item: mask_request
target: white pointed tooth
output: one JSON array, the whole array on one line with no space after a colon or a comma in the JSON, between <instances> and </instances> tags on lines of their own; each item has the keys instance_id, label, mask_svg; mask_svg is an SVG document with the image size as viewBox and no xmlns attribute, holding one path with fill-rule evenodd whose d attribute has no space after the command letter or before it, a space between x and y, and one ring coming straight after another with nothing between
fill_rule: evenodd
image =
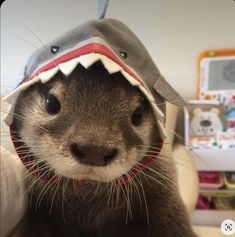
<instances>
[{"instance_id":1,"label":"white pointed tooth","mask_svg":"<svg viewBox=\"0 0 235 237\"><path fill-rule=\"evenodd\" d=\"M102 55L101 56L100 58L103 64L107 71L111 74L122 70L122 69L118 64L114 62L110 59Z\"/></svg>"},{"instance_id":2,"label":"white pointed tooth","mask_svg":"<svg viewBox=\"0 0 235 237\"><path fill-rule=\"evenodd\" d=\"M57 73L59 69L58 67L55 67L51 69L46 71L39 74L38 76L40 79L42 83L46 83L48 81Z\"/></svg>"},{"instance_id":3,"label":"white pointed tooth","mask_svg":"<svg viewBox=\"0 0 235 237\"><path fill-rule=\"evenodd\" d=\"M141 87L141 91L144 93L148 100L148 101L154 105L156 105L156 102L153 97L152 94L149 93L145 88Z\"/></svg>"},{"instance_id":4,"label":"white pointed tooth","mask_svg":"<svg viewBox=\"0 0 235 237\"><path fill-rule=\"evenodd\" d=\"M36 76L30 80L29 81L24 83L20 86L22 90L26 90L25 89L39 81L41 79L37 76Z\"/></svg>"},{"instance_id":5,"label":"white pointed tooth","mask_svg":"<svg viewBox=\"0 0 235 237\"><path fill-rule=\"evenodd\" d=\"M139 86L140 84L137 80L127 73L126 71L122 70L121 72L124 77L134 86Z\"/></svg>"},{"instance_id":6,"label":"white pointed tooth","mask_svg":"<svg viewBox=\"0 0 235 237\"><path fill-rule=\"evenodd\" d=\"M82 66L86 68L90 67L93 64L100 59L100 55L95 53L93 53L91 54L83 55L79 57L79 61Z\"/></svg>"},{"instance_id":7,"label":"white pointed tooth","mask_svg":"<svg viewBox=\"0 0 235 237\"><path fill-rule=\"evenodd\" d=\"M75 69L79 62L79 58L75 58L75 59L70 60L64 63L61 63L58 65L60 70L64 75L69 76L74 69Z\"/></svg>"}]
</instances>

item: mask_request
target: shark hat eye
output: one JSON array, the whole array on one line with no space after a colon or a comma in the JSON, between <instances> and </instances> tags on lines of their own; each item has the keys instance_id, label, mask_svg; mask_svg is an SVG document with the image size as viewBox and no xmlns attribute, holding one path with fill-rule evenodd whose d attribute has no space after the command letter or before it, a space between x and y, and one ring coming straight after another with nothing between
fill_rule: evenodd
<instances>
[{"instance_id":1,"label":"shark hat eye","mask_svg":"<svg viewBox=\"0 0 235 237\"><path fill-rule=\"evenodd\" d=\"M51 51L54 55L55 54L59 51L60 47L58 46L51 46Z\"/></svg>"},{"instance_id":2,"label":"shark hat eye","mask_svg":"<svg viewBox=\"0 0 235 237\"><path fill-rule=\"evenodd\" d=\"M48 94L45 98L45 108L48 114L53 115L59 113L61 108L61 105L59 101L54 95L50 94Z\"/></svg>"},{"instance_id":3,"label":"shark hat eye","mask_svg":"<svg viewBox=\"0 0 235 237\"><path fill-rule=\"evenodd\" d=\"M127 57L127 52L121 51L119 52L122 58L126 59Z\"/></svg>"}]
</instances>

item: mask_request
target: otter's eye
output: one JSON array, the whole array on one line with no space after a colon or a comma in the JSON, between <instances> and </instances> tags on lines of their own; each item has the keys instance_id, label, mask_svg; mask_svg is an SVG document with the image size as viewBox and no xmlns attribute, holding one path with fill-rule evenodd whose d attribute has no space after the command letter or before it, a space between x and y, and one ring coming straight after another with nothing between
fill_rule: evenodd
<instances>
[{"instance_id":1,"label":"otter's eye","mask_svg":"<svg viewBox=\"0 0 235 237\"><path fill-rule=\"evenodd\" d=\"M58 114L56 113L60 112L61 107L60 103L57 98L53 95L52 94L48 94L45 98L45 108L48 113L53 115L54 114Z\"/></svg>"},{"instance_id":2,"label":"otter's eye","mask_svg":"<svg viewBox=\"0 0 235 237\"><path fill-rule=\"evenodd\" d=\"M134 126L138 126L142 123L143 119L143 106L139 106L133 113L131 119L131 121Z\"/></svg>"}]
</instances>

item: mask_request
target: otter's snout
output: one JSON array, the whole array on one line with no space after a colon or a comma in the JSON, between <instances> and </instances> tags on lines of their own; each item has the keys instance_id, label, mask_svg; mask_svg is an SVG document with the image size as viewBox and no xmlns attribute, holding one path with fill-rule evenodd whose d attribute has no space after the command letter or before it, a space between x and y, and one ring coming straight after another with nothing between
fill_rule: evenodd
<instances>
[{"instance_id":1,"label":"otter's snout","mask_svg":"<svg viewBox=\"0 0 235 237\"><path fill-rule=\"evenodd\" d=\"M103 166L108 164L113 160L114 160L118 153L118 149L114 148L108 148L104 146L88 145L82 145L74 143L70 145L70 150L73 156L80 162L84 164L96 166Z\"/></svg>"}]
</instances>

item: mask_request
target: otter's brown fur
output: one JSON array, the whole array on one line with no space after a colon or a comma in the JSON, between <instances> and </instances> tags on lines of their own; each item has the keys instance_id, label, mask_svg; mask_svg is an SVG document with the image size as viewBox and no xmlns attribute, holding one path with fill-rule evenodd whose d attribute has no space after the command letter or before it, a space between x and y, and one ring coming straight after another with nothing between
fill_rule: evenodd
<instances>
[{"instance_id":1,"label":"otter's brown fur","mask_svg":"<svg viewBox=\"0 0 235 237\"><path fill-rule=\"evenodd\" d=\"M51 165L54 157L47 157L41 153L48 149L48 156L55 156L55 163L60 162L59 158L68 160L68 164L72 160L67 151L63 153L63 149L67 149L67 144L76 140L82 143L97 142L105 146L117 147L119 154L114 162L120 165L120 169L126 164L133 165L139 161L147 152L154 157L154 153L149 152L150 148L161 142L156 122L151 107L137 87L132 86L118 73L110 76L99 61L87 70L79 66L68 78L64 78L59 72L53 80L47 83L34 85L25 91L18 99L15 112L16 131L19 139L23 140L26 145L25 149L29 151L33 161L44 161L52 171L52 175L58 172L56 164ZM120 236L125 237L129 236L142 237L146 236L153 237L195 237L183 203L179 195L173 161L165 145L161 152L151 166L147 168L132 180L125 184L120 185L110 178L115 174L108 174L108 167L97 169L97 180L90 178L86 180L81 184L67 171L68 177L64 177L60 183L52 183L39 179L32 174L26 181L29 188L29 204L25 216L15 231L21 237L111 237ZM59 94L64 106L62 112L63 116L53 119L47 116L43 108L43 93L54 89L54 93ZM136 128L131 125L130 118L135 107L144 103L144 120L141 128ZM55 146L59 147L57 151L53 150ZM50 152L47 146L52 147ZM107 174L101 173L107 170Z\"/></svg>"}]
</instances>

